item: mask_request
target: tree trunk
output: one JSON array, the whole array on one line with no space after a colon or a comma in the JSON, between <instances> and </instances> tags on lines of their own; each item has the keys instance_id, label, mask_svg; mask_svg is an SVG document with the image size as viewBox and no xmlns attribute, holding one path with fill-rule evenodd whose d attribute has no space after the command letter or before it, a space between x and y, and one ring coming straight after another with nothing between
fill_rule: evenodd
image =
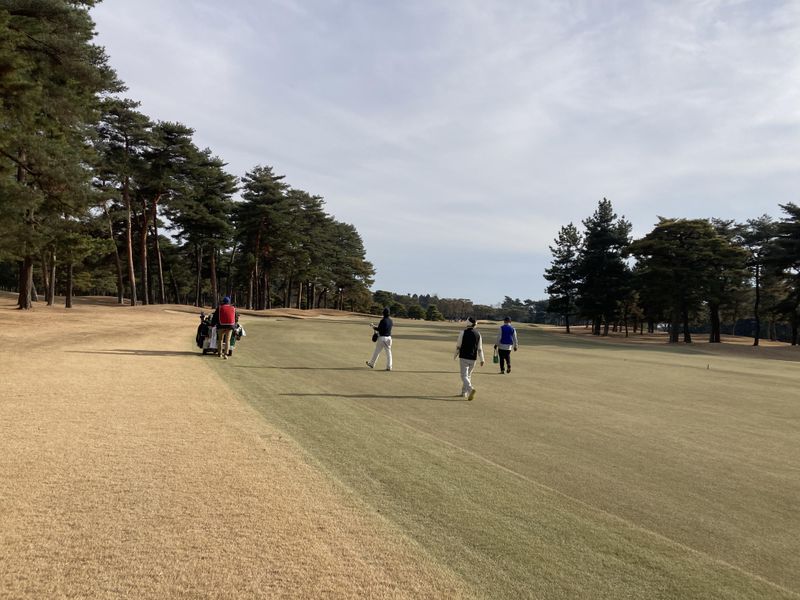
<instances>
[{"instance_id":1,"label":"tree trunk","mask_svg":"<svg viewBox=\"0 0 800 600\"><path fill-rule=\"evenodd\" d=\"M195 245L196 267L196 282L195 305L199 307L204 306L201 302L202 264L202 247L198 244Z\"/></svg>"},{"instance_id":2,"label":"tree trunk","mask_svg":"<svg viewBox=\"0 0 800 600\"><path fill-rule=\"evenodd\" d=\"M142 209L140 239L140 273L142 284L142 304L149 304L149 280L148 257L147 239L149 230L146 201L142 198Z\"/></svg>"},{"instance_id":3,"label":"tree trunk","mask_svg":"<svg viewBox=\"0 0 800 600\"><path fill-rule=\"evenodd\" d=\"M26 254L24 258L20 263L20 268L19 283L18 308L24 310L30 309L32 305L31 296L31 292L33 285L33 258L30 254Z\"/></svg>"},{"instance_id":4,"label":"tree trunk","mask_svg":"<svg viewBox=\"0 0 800 600\"><path fill-rule=\"evenodd\" d=\"M108 223L110 238L114 247L114 253L117 276L117 298L118 304L124 304L124 288L122 268L119 252L115 238L114 239L113 224L107 206L104 201L103 207Z\"/></svg>"},{"instance_id":5,"label":"tree trunk","mask_svg":"<svg viewBox=\"0 0 800 600\"><path fill-rule=\"evenodd\" d=\"M226 281L225 285L226 295L232 296L233 292L232 283L232 272L235 260L235 256L237 248L237 244L234 244L231 254L226 275Z\"/></svg>"},{"instance_id":6,"label":"tree trunk","mask_svg":"<svg viewBox=\"0 0 800 600\"><path fill-rule=\"evenodd\" d=\"M212 307L215 308L219 305L219 295L217 278L216 267L216 249L212 247L210 254L210 276L212 300Z\"/></svg>"},{"instance_id":7,"label":"tree trunk","mask_svg":"<svg viewBox=\"0 0 800 600\"><path fill-rule=\"evenodd\" d=\"M50 268L49 285L50 285L48 306L52 306L55 300L56 280L56 258L55 247L51 245L50 251L49 270Z\"/></svg>"},{"instance_id":8,"label":"tree trunk","mask_svg":"<svg viewBox=\"0 0 800 600\"><path fill-rule=\"evenodd\" d=\"M160 199L160 194L153 199L151 211L151 215L154 237L154 246L156 257L158 282L159 302L164 305L166 295L165 290L162 259L160 248L160 244L158 234L157 211L157 206Z\"/></svg>"},{"instance_id":9,"label":"tree trunk","mask_svg":"<svg viewBox=\"0 0 800 600\"><path fill-rule=\"evenodd\" d=\"M272 303L271 284L270 271L266 268L263 273L264 304L263 308L268 309L272 309L273 307Z\"/></svg>"},{"instance_id":10,"label":"tree trunk","mask_svg":"<svg viewBox=\"0 0 800 600\"><path fill-rule=\"evenodd\" d=\"M684 343L692 343L691 335L689 327L689 320L688 309L684 308L682 312L683 322L683 327Z\"/></svg>"},{"instance_id":11,"label":"tree trunk","mask_svg":"<svg viewBox=\"0 0 800 600\"><path fill-rule=\"evenodd\" d=\"M758 346L760 338L760 326L761 328L759 311L760 299L760 265L756 263L755 280L755 294L754 311L755 329L753 346Z\"/></svg>"},{"instance_id":12,"label":"tree trunk","mask_svg":"<svg viewBox=\"0 0 800 600\"><path fill-rule=\"evenodd\" d=\"M170 276L173 286L175 297L175 304L181 304L180 291L171 265L169 269Z\"/></svg>"},{"instance_id":13,"label":"tree trunk","mask_svg":"<svg viewBox=\"0 0 800 600\"><path fill-rule=\"evenodd\" d=\"M676 308L672 312L671 319L669 335L669 343L679 343L680 321L680 310Z\"/></svg>"},{"instance_id":14,"label":"tree trunk","mask_svg":"<svg viewBox=\"0 0 800 600\"><path fill-rule=\"evenodd\" d=\"M570 329L569 316L570 315L566 314L564 316L566 331L566 333L570 334Z\"/></svg>"},{"instance_id":15,"label":"tree trunk","mask_svg":"<svg viewBox=\"0 0 800 600\"><path fill-rule=\"evenodd\" d=\"M47 255L47 251L43 250L41 254L41 265L43 285L44 292L45 296L45 300L48 306L52 306L52 298L50 295L50 290L49 271Z\"/></svg>"},{"instance_id":16,"label":"tree trunk","mask_svg":"<svg viewBox=\"0 0 800 600\"><path fill-rule=\"evenodd\" d=\"M131 306L137 305L137 296L136 281L134 265L134 259L132 225L132 211L130 199L129 184L129 178L125 176L122 193L126 209L126 251L129 291Z\"/></svg>"},{"instance_id":17,"label":"tree trunk","mask_svg":"<svg viewBox=\"0 0 800 600\"><path fill-rule=\"evenodd\" d=\"M67 281L65 299L65 308L72 308L73 286L73 264L71 260L67 265Z\"/></svg>"},{"instance_id":18,"label":"tree trunk","mask_svg":"<svg viewBox=\"0 0 800 600\"><path fill-rule=\"evenodd\" d=\"M254 309L253 299L254 283L254 272L255 271L251 270L249 278L248 294L247 299L247 309Z\"/></svg>"},{"instance_id":19,"label":"tree trunk","mask_svg":"<svg viewBox=\"0 0 800 600\"><path fill-rule=\"evenodd\" d=\"M297 302L297 308L298 310L302 309L303 286L304 285L302 281L302 279L299 283L298 289Z\"/></svg>"},{"instance_id":20,"label":"tree trunk","mask_svg":"<svg viewBox=\"0 0 800 600\"><path fill-rule=\"evenodd\" d=\"M719 311L719 305L714 303L709 303L709 312L711 328L709 339L709 343L721 343L721 327Z\"/></svg>"}]
</instances>

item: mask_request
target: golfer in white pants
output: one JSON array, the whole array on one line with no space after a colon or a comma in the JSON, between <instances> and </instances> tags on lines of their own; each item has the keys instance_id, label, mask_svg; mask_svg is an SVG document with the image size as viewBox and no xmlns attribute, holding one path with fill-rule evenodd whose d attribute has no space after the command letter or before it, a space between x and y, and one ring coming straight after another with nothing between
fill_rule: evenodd
<instances>
[{"instance_id":1,"label":"golfer in white pants","mask_svg":"<svg viewBox=\"0 0 800 600\"><path fill-rule=\"evenodd\" d=\"M462 395L469 400L473 400L477 392L471 383L471 376L474 370L477 360L480 359L480 366L484 365L484 356L481 335L475 328L477 321L472 317L468 317L469 324L467 328L460 333L458 338L455 356L459 358L460 366L460 373L462 381Z\"/></svg>"},{"instance_id":2,"label":"golfer in white pants","mask_svg":"<svg viewBox=\"0 0 800 600\"><path fill-rule=\"evenodd\" d=\"M383 317L377 326L373 328L378 337L375 343L375 349L371 360L366 362L368 368L374 368L377 360L381 352L385 350L386 356L386 371L392 371L392 339L391 335L393 323L389 315L389 308L383 308Z\"/></svg>"}]
</instances>

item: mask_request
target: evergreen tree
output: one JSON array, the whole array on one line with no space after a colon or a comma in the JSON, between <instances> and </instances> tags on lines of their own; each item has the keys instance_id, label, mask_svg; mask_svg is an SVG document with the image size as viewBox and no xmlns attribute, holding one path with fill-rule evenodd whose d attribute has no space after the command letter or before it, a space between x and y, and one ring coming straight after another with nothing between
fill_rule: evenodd
<instances>
[{"instance_id":1,"label":"evergreen tree","mask_svg":"<svg viewBox=\"0 0 800 600\"><path fill-rule=\"evenodd\" d=\"M435 304L430 304L427 308L425 315L425 320L430 321L442 321L446 320Z\"/></svg>"},{"instance_id":2,"label":"evergreen tree","mask_svg":"<svg viewBox=\"0 0 800 600\"><path fill-rule=\"evenodd\" d=\"M20 261L18 307L25 309L31 306L34 258L51 245L62 219L82 216L87 211L89 172L84 166L90 161L86 151L90 125L95 121L99 93L121 90L102 49L92 44L94 26L88 14L92 2L57 0L42 0L38 2L5 3L0 9L0 119L0 193L4 235L0 254Z\"/></svg>"},{"instance_id":3,"label":"evergreen tree","mask_svg":"<svg viewBox=\"0 0 800 600\"><path fill-rule=\"evenodd\" d=\"M780 205L786 216L778 223L774 240L769 247L765 261L771 271L782 278L784 290L781 294L782 298L777 305L777 312L789 318L791 329L791 345L798 345L798 328L800 324L800 207L792 203Z\"/></svg>"},{"instance_id":4,"label":"evergreen tree","mask_svg":"<svg viewBox=\"0 0 800 600\"><path fill-rule=\"evenodd\" d=\"M777 233L777 224L767 214L760 217L747 220L745 224L739 228L739 243L748 253L747 265L752 276L754 289L754 300L753 313L755 321L755 328L753 345L758 346L760 341L761 319L761 297L763 286L765 263L769 249Z\"/></svg>"},{"instance_id":5,"label":"evergreen tree","mask_svg":"<svg viewBox=\"0 0 800 600\"><path fill-rule=\"evenodd\" d=\"M691 343L691 334L689 328L690 316L701 308L704 301L718 310L725 284L720 282L727 277L740 277L740 270L744 263L743 253L717 232L709 221L701 219L661 219L655 228L643 238L632 243L628 251L638 259L638 268L648 294L667 299L671 317L670 342L678 342L679 330L683 328L684 342Z\"/></svg>"},{"instance_id":6,"label":"evergreen tree","mask_svg":"<svg viewBox=\"0 0 800 600\"><path fill-rule=\"evenodd\" d=\"M551 283L546 290L549 295L549 311L563 316L567 333L570 333L570 316L576 312L576 299L579 287L578 270L581 245L581 237L574 224L570 223L560 230L554 246L548 247L554 257L550 267L545 270L545 279Z\"/></svg>"},{"instance_id":7,"label":"evergreen tree","mask_svg":"<svg viewBox=\"0 0 800 600\"><path fill-rule=\"evenodd\" d=\"M125 267L131 306L135 306L138 300L134 259L134 231L133 210L134 192L141 174L145 173L145 161L143 156L151 140L153 123L144 115L136 110L140 103L130 100L110 97L102 99L100 117L97 127L97 137L96 146L99 158L95 176L100 187L105 189L113 202L121 202L120 212L124 215L124 226ZM107 192L112 188L117 192L112 195Z\"/></svg>"},{"instance_id":8,"label":"evergreen tree","mask_svg":"<svg viewBox=\"0 0 800 600\"><path fill-rule=\"evenodd\" d=\"M583 244L580 251L577 272L579 282L576 302L581 314L593 322L593 335L600 335L601 324L604 324L604 335L608 333L609 325L617 319L619 303L630 293L631 280L630 271L623 259L623 253L630 242L631 224L614 213L611 202L604 198L599 204L593 216L583 221L586 230L583 237Z\"/></svg>"}]
</instances>

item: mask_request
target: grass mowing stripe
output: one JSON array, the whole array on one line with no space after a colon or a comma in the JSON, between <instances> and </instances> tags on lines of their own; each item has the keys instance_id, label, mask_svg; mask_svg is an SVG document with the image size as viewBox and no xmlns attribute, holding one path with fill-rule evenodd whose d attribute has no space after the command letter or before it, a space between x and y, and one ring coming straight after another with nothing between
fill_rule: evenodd
<instances>
[{"instance_id":1,"label":"grass mowing stripe","mask_svg":"<svg viewBox=\"0 0 800 600\"><path fill-rule=\"evenodd\" d=\"M468 449L417 428L412 425L394 417L380 412L368 406L363 405L362 408L371 412L382 418L387 418L419 434L446 445L486 463L491 466L502 470L533 485L587 508L601 513L627 526L645 533L689 552L696 554L737 572L771 586L782 592L787 593L800 599L800 594L779 584L734 564L682 543L660 533L643 527L623 517L569 495L559 490L540 482Z\"/></svg>"}]
</instances>

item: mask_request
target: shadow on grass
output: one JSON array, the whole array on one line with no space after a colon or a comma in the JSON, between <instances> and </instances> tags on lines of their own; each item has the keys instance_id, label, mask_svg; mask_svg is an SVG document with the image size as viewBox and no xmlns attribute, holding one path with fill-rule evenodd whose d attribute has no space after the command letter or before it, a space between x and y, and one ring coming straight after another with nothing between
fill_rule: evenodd
<instances>
[{"instance_id":1,"label":"shadow on grass","mask_svg":"<svg viewBox=\"0 0 800 600\"><path fill-rule=\"evenodd\" d=\"M203 357L202 352L158 350L121 349L115 349L113 350L66 350L67 353L94 354L106 354L146 356L194 356Z\"/></svg>"},{"instance_id":2,"label":"shadow on grass","mask_svg":"<svg viewBox=\"0 0 800 600\"><path fill-rule=\"evenodd\" d=\"M393 394L387 395L365 394L335 394L313 393L287 393L280 396L295 397L328 398L365 399L377 399L396 400L413 399L432 400L450 402L468 402L462 395L442 396L406 395L397 395Z\"/></svg>"},{"instance_id":3,"label":"shadow on grass","mask_svg":"<svg viewBox=\"0 0 800 600\"><path fill-rule=\"evenodd\" d=\"M251 365L245 365L237 364L235 368L254 369L294 370L312 370L335 371L362 371L367 372L371 369L365 366L343 367L321 367L299 366L275 366L265 365L261 366ZM448 374L459 373L455 370L449 371L438 371L434 370L418 371L414 371L397 369L393 369L393 373L431 374ZM379 367L371 370L379 372L384 372L387 370Z\"/></svg>"}]
</instances>

